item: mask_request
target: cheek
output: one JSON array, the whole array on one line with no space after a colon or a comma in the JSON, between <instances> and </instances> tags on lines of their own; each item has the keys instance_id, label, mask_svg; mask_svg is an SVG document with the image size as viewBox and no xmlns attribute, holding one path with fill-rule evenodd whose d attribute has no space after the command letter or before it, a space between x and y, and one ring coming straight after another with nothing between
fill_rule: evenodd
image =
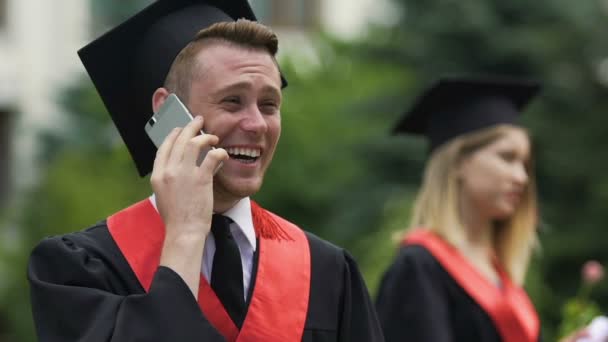
<instances>
[{"instance_id":1,"label":"cheek","mask_svg":"<svg viewBox=\"0 0 608 342\"><path fill-rule=\"evenodd\" d=\"M495 188L500 186L500 182L505 172L503 165L497 160L488 158L484 160L477 163L471 173L472 181L477 182L481 186L489 188Z\"/></svg>"},{"instance_id":2,"label":"cheek","mask_svg":"<svg viewBox=\"0 0 608 342\"><path fill-rule=\"evenodd\" d=\"M207 115L203 115L204 122L203 131L206 133L218 135L222 135L229 130L232 124L225 118L221 116L208 113Z\"/></svg>"},{"instance_id":3,"label":"cheek","mask_svg":"<svg viewBox=\"0 0 608 342\"><path fill-rule=\"evenodd\" d=\"M276 117L268 118L267 123L268 130L267 132L270 138L275 145L278 141L281 133L281 121L279 116Z\"/></svg>"},{"instance_id":4,"label":"cheek","mask_svg":"<svg viewBox=\"0 0 608 342\"><path fill-rule=\"evenodd\" d=\"M469 197L477 201L486 201L490 200L494 197L496 190L497 186L496 181L493 177L488 177L488 175L483 172L474 172L469 174L467 178L463 182L463 190L467 193ZM476 170L479 171L484 171L482 170Z\"/></svg>"}]
</instances>

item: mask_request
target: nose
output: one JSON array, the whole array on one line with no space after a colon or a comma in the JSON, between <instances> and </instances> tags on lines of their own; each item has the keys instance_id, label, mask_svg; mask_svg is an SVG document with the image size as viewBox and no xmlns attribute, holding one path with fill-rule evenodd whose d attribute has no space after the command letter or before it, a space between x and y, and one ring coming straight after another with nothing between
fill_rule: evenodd
<instances>
[{"instance_id":1,"label":"nose","mask_svg":"<svg viewBox=\"0 0 608 342\"><path fill-rule=\"evenodd\" d=\"M529 178L528 171L524 163L518 163L514 166L513 177L513 178L516 184L523 187L523 186L527 185Z\"/></svg>"},{"instance_id":2,"label":"nose","mask_svg":"<svg viewBox=\"0 0 608 342\"><path fill-rule=\"evenodd\" d=\"M241 121L241 126L243 130L252 134L257 135L262 135L267 131L268 127L265 117L256 104L252 104L246 112L244 117Z\"/></svg>"}]
</instances>

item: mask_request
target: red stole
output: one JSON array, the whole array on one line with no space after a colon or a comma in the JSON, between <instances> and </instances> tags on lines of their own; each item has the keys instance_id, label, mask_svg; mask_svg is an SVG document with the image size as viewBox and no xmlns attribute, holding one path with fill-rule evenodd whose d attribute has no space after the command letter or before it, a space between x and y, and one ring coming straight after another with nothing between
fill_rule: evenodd
<instances>
[{"instance_id":1,"label":"red stole","mask_svg":"<svg viewBox=\"0 0 608 342\"><path fill-rule=\"evenodd\" d=\"M199 307L210 322L229 342L270 341L301 341L308 309L311 269L309 244L304 232L289 222L265 210L252 201L251 205L254 225L259 242L259 257L255 284L245 320L240 331L233 322L205 278L201 275L198 297ZM159 265L164 236L164 224L161 217L147 198L109 217L107 223L109 231L144 289L148 291L155 273Z\"/></svg>"},{"instance_id":2,"label":"red stole","mask_svg":"<svg viewBox=\"0 0 608 342\"><path fill-rule=\"evenodd\" d=\"M492 319L500 335L505 342L537 342L539 337L540 323L537 314L525 291L520 287L514 284L503 269L497 265L497 271L503 286L498 287L485 278L452 246L430 231L417 229L406 236L402 243L404 245L420 245L426 248L439 262L442 266L455 280L480 306Z\"/></svg>"}]
</instances>

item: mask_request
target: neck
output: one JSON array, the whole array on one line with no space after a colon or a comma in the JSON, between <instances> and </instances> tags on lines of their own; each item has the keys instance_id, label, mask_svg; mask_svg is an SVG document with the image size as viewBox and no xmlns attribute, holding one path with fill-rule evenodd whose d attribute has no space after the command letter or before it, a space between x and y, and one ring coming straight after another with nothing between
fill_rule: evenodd
<instances>
[{"instance_id":1,"label":"neck","mask_svg":"<svg viewBox=\"0 0 608 342\"><path fill-rule=\"evenodd\" d=\"M214 192L214 204L213 209L214 213L223 213L234 207L242 198L235 198L232 196L226 196L220 192Z\"/></svg>"},{"instance_id":2,"label":"neck","mask_svg":"<svg viewBox=\"0 0 608 342\"><path fill-rule=\"evenodd\" d=\"M460 213L463 226L464 224L465 234L463 244L459 249L460 251L477 270L485 277L494 284L498 284L500 281L499 276L494 268L492 258L495 253L494 244L494 226L492 220L479 215L479 211L474 207L470 201L466 201L461 198L460 205Z\"/></svg>"},{"instance_id":3,"label":"neck","mask_svg":"<svg viewBox=\"0 0 608 342\"><path fill-rule=\"evenodd\" d=\"M484 256L489 257L490 253L493 249L494 237L494 229L493 222L489 219L479 215L479 211L474 208L468 200L460 200L460 215L465 231L465 241L466 247L470 252L479 256Z\"/></svg>"}]
</instances>

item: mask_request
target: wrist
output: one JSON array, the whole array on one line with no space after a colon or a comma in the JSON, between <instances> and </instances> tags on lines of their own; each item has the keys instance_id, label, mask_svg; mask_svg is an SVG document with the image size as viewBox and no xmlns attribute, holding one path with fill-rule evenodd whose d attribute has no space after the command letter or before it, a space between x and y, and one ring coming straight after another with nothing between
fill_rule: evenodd
<instances>
[{"instance_id":1,"label":"wrist","mask_svg":"<svg viewBox=\"0 0 608 342\"><path fill-rule=\"evenodd\" d=\"M159 265L170 268L181 277L191 290L195 298L197 298L204 247L206 235L201 238L201 234L179 234L175 235L167 234L163 244Z\"/></svg>"},{"instance_id":2,"label":"wrist","mask_svg":"<svg viewBox=\"0 0 608 342\"><path fill-rule=\"evenodd\" d=\"M165 240L173 241L176 243L185 244L194 243L202 241L204 242L210 231L210 223L203 224L167 224L165 231Z\"/></svg>"},{"instance_id":3,"label":"wrist","mask_svg":"<svg viewBox=\"0 0 608 342\"><path fill-rule=\"evenodd\" d=\"M207 235L203 233L185 233L182 232L178 233L168 233L165 235L164 244L165 247L170 246L175 246L175 248L180 248L189 249L197 247L201 247L204 245Z\"/></svg>"},{"instance_id":4,"label":"wrist","mask_svg":"<svg viewBox=\"0 0 608 342\"><path fill-rule=\"evenodd\" d=\"M188 234L182 233L180 234L167 234L163 243L161 255L161 265L169 266L175 270L176 270L174 266L181 265L180 268L196 260L200 263L204 249L204 247L206 236L201 236L201 234Z\"/></svg>"}]
</instances>

